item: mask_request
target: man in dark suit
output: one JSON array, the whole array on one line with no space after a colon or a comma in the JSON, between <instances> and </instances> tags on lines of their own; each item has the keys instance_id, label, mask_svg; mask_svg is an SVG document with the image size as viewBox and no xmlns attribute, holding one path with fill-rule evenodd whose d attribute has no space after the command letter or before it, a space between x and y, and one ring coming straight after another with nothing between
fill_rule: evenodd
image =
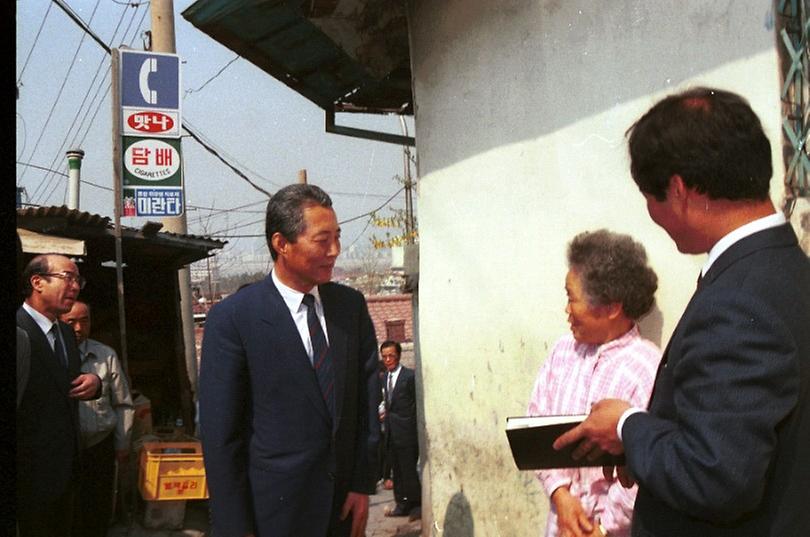
<instances>
[{"instance_id":1,"label":"man in dark suit","mask_svg":"<svg viewBox=\"0 0 810 537\"><path fill-rule=\"evenodd\" d=\"M84 283L75 264L66 257L52 253L33 258L23 271L23 289L26 300L16 313L16 325L26 333L30 344L29 375L16 413L16 484L18 523L21 536L57 537L70 535L72 516L72 504L78 478L78 459L80 444L77 400L97 398L101 391L101 381L95 374L80 374L79 354L72 329L58 320L59 315L70 310Z\"/></svg>"},{"instance_id":2,"label":"man in dark suit","mask_svg":"<svg viewBox=\"0 0 810 537\"><path fill-rule=\"evenodd\" d=\"M401 346L398 342L387 340L380 346L380 353L387 371L384 383L386 441L388 445L388 453L392 462L394 491L396 506L387 516L406 516L421 505L421 490L417 468L417 463L419 454L416 415L415 375L413 370L400 365L401 353Z\"/></svg>"},{"instance_id":3,"label":"man in dark suit","mask_svg":"<svg viewBox=\"0 0 810 537\"><path fill-rule=\"evenodd\" d=\"M363 536L368 514L368 495L375 493L374 439L379 437L379 425L374 418L381 392L377 376L376 337L364 298L358 291L329 281L340 247L340 229L329 196L315 185L297 184L280 189L267 203L266 238L275 266L263 281L250 285L214 306L208 313L203 340L199 391L201 436L210 495L213 530L218 537L286 537Z\"/></svg>"},{"instance_id":4,"label":"man in dark suit","mask_svg":"<svg viewBox=\"0 0 810 537\"><path fill-rule=\"evenodd\" d=\"M624 483L634 479L640 484L632 530L634 536L668 535L800 537L810 532L810 513L805 496L810 479L810 264L790 226L770 201L771 149L759 121L747 102L736 94L699 87L659 102L632 127L629 140L632 176L645 196L651 219L669 233L681 253L709 253L697 289L669 340L647 412L617 400L605 400L595 404L587 421L556 441L556 448L583 438L574 453L579 456L595 456L604 451L626 454L627 466L618 473Z\"/></svg>"}]
</instances>

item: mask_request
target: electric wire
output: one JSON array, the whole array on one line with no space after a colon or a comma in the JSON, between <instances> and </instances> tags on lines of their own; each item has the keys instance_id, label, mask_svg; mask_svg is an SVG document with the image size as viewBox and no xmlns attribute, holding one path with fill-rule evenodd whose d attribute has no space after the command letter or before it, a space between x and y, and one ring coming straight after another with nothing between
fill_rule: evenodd
<instances>
[{"instance_id":1,"label":"electric wire","mask_svg":"<svg viewBox=\"0 0 810 537\"><path fill-rule=\"evenodd\" d=\"M33 157L47 129L48 124L53 116L54 111L61 97L80 50L84 42L86 35L83 34L77 47L53 104L46 119L36 143L29 156L29 160ZM101 0L97 0L90 18L91 21ZM41 181L32 197L34 200L37 196L36 191L40 191L40 187L44 184ZM21 182L27 169L27 167L23 172L19 179Z\"/></svg>"},{"instance_id":2,"label":"electric wire","mask_svg":"<svg viewBox=\"0 0 810 537\"><path fill-rule=\"evenodd\" d=\"M399 194L406 188L403 186L392 195L380 206L370 211L354 217L337 222L340 225L354 221L364 217L372 215L386 206ZM229 234L222 234L229 229L223 229L211 234L211 238L255 238L264 237L264 234L241 234L237 235ZM259 223L264 221L264 219L242 224L228 228L231 229L235 229Z\"/></svg>"},{"instance_id":3,"label":"electric wire","mask_svg":"<svg viewBox=\"0 0 810 537\"><path fill-rule=\"evenodd\" d=\"M110 92L112 81L107 84L104 95L97 105L97 107L82 137L79 142L79 146L82 146L86 138L89 133L102 104L106 101L106 99ZM130 46L143 26L143 23L148 11L144 10L139 21L136 32L131 39ZM111 69L108 66L107 74L109 74ZM124 36L124 40L126 40L126 30Z\"/></svg>"},{"instance_id":4,"label":"electric wire","mask_svg":"<svg viewBox=\"0 0 810 537\"><path fill-rule=\"evenodd\" d=\"M38 42L39 38L44 26L52 5L50 2L42 20L39 28L34 39L32 46L24 62L23 66L17 79L16 83L18 87L20 87L23 74L27 66L33 52Z\"/></svg>"},{"instance_id":5,"label":"electric wire","mask_svg":"<svg viewBox=\"0 0 810 537\"><path fill-rule=\"evenodd\" d=\"M199 92L207 85L212 81L222 74L230 65L240 58L238 54L226 64L214 75L196 89L190 89L185 91L185 96L195 93Z\"/></svg>"},{"instance_id":6,"label":"electric wire","mask_svg":"<svg viewBox=\"0 0 810 537\"><path fill-rule=\"evenodd\" d=\"M111 88L111 80L107 85L104 97L99 101L96 109L78 146L81 147L105 99ZM127 35L137 15L138 8L137 5L127 26L122 35L122 41L127 42ZM147 11L144 10L136 28L135 32L129 40L130 45L134 42L143 24ZM109 65L105 74L105 75L97 89L96 96L103 85L103 81L110 72L110 68ZM61 151L63 148L60 149L51 165L53 168L61 157ZM117 28L109 42L112 43L117 32ZM63 196L63 205L67 194L67 189L65 189ZM46 200L50 198L56 187L54 187ZM123 11L121 21L122 21L126 11L126 10ZM82 121L83 124L86 114ZM120 27L120 22L117 27Z\"/></svg>"},{"instance_id":7,"label":"electric wire","mask_svg":"<svg viewBox=\"0 0 810 537\"><path fill-rule=\"evenodd\" d=\"M76 131L70 143L72 147L76 147L75 144L84 122L89 115L90 107L98 94L98 90L103 86L107 73L103 77L94 94L93 99L87 109L81 121L76 122L83 110L92 89L105 62L106 57L103 53L101 59L97 67L93 77L81 103L78 107L63 140L50 164L51 168L55 167L63 157L64 152L75 126ZM112 35L110 41L114 40L128 11L124 8ZM137 10L130 19L130 23L124 34L125 36L135 17ZM49 173L41 180L44 181L49 181Z\"/></svg>"}]
</instances>

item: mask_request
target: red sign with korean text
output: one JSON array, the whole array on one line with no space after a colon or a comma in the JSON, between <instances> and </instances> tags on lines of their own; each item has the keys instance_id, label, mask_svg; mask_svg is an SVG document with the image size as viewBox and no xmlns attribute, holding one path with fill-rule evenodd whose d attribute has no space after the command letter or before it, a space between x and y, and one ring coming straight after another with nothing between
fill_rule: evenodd
<instances>
[{"instance_id":1,"label":"red sign with korean text","mask_svg":"<svg viewBox=\"0 0 810 537\"><path fill-rule=\"evenodd\" d=\"M127 120L128 126L136 131L146 133L162 133L169 132L173 129L175 122L170 115L155 111L142 111L128 115Z\"/></svg>"}]
</instances>

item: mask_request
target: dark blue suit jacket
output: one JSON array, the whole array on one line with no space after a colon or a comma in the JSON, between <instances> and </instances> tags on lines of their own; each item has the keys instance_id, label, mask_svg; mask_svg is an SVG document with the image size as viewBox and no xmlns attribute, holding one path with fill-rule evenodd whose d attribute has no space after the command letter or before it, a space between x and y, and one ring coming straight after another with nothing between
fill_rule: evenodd
<instances>
[{"instance_id":1,"label":"dark blue suit jacket","mask_svg":"<svg viewBox=\"0 0 810 537\"><path fill-rule=\"evenodd\" d=\"M334 424L322 398L317 379L288 308L269 275L266 279L242 290L213 307L207 317L203 339L199 389L200 427L214 529L218 537L242 536L253 530L258 537L279 536L324 537L331 522L333 503L342 504L348 491L370 494L375 492L375 470L369 463L369 448L377 449L370 439L379 437L377 422L369 419L380 400L380 388L376 378L377 362L376 337L364 298L359 292L333 282L319 286L335 375L336 417Z\"/></svg>"},{"instance_id":2,"label":"dark blue suit jacket","mask_svg":"<svg viewBox=\"0 0 810 537\"><path fill-rule=\"evenodd\" d=\"M649 411L629 416L622 431L629 470L640 484L633 524L634 536L707 536L796 537L810 535L810 509L806 494L810 483L810 261L800 249L791 226L785 225L759 232L734 244L715 261L688 305L671 338L658 374Z\"/></svg>"},{"instance_id":3,"label":"dark blue suit jacket","mask_svg":"<svg viewBox=\"0 0 810 537\"><path fill-rule=\"evenodd\" d=\"M413 370L402 366L391 396L391 402L386 411L386 429L389 433L388 440L395 446L413 446L418 444L415 387L415 375ZM383 379L386 399L388 397L386 380L388 372Z\"/></svg>"},{"instance_id":4,"label":"dark blue suit jacket","mask_svg":"<svg viewBox=\"0 0 810 537\"><path fill-rule=\"evenodd\" d=\"M51 348L47 338L31 316L21 306L16 313L16 325L27 333L30 343L30 358L29 377L16 414L16 443L17 497L20 508L34 508L44 502L53 501L65 493L75 476L77 460L80 449L80 438L77 400L69 398L71 380L80 374L80 358L73 331L67 324L59 323L68 358L68 370L61 364Z\"/></svg>"}]
</instances>

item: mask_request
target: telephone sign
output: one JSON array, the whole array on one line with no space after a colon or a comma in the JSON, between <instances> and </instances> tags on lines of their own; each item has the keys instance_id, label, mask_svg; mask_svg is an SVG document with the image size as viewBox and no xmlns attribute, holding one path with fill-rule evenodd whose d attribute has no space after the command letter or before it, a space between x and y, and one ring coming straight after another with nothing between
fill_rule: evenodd
<instances>
[{"instance_id":1,"label":"telephone sign","mask_svg":"<svg viewBox=\"0 0 810 537\"><path fill-rule=\"evenodd\" d=\"M180 106L180 57L172 54L126 50L120 50L121 58L121 82L122 134L126 135L176 138L180 136L181 123Z\"/></svg>"}]
</instances>

